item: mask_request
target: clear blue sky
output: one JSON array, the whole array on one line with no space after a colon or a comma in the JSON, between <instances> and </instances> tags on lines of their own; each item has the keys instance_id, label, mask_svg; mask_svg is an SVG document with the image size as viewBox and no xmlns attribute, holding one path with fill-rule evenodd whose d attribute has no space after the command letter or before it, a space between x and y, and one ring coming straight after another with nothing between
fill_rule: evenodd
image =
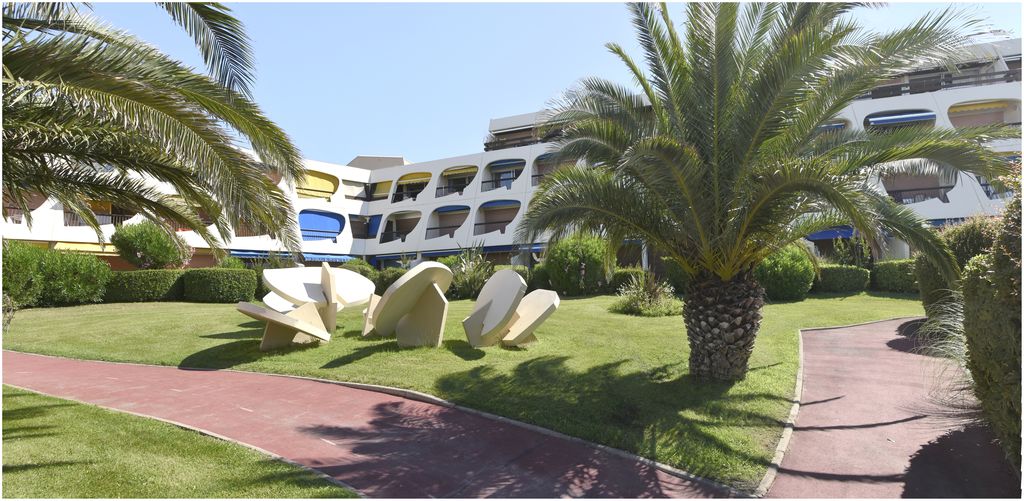
<instances>
[{"instance_id":1,"label":"clear blue sky","mask_svg":"<svg viewBox=\"0 0 1024 501\"><path fill-rule=\"evenodd\" d=\"M245 23L259 64L255 97L266 113L289 133L307 158L342 164L359 154L403 155L412 162L437 159L480 151L490 118L537 111L581 77L595 75L630 83L622 65L602 47L613 40L637 54L627 11L623 4L316 4L253 3L232 5L235 15ZM188 37L173 24L165 13L151 4L94 4L94 14L135 34L185 63L202 68L202 61ZM908 24L926 12L948 6L942 3L893 4L881 9L862 9L856 14L866 26L881 31ZM1020 34L1021 6L1017 3L958 4L958 7L998 28ZM677 20L682 20L681 6L673 6Z\"/></svg>"}]
</instances>

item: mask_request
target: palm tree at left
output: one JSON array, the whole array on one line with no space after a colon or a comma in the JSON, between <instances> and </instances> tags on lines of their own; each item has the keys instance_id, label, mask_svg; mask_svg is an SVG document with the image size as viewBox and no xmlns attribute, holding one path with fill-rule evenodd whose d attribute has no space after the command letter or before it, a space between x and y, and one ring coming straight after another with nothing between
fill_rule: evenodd
<instances>
[{"instance_id":1,"label":"palm tree at left","mask_svg":"<svg viewBox=\"0 0 1024 501\"><path fill-rule=\"evenodd\" d=\"M103 200L141 214L173 232L175 228L190 228L216 249L222 244L203 219L210 218L221 236L240 226L277 237L289 249L299 248L291 202L273 179L298 180L304 175L300 153L286 134L263 114L251 97L254 61L243 25L220 3L158 3L196 41L210 74L198 73L130 34L104 24L74 4L38 3L5 3L3 9L3 190L6 203L20 207L31 224L28 204L33 193L52 197L77 214L102 237L99 223L87 200Z\"/></svg>"}]
</instances>

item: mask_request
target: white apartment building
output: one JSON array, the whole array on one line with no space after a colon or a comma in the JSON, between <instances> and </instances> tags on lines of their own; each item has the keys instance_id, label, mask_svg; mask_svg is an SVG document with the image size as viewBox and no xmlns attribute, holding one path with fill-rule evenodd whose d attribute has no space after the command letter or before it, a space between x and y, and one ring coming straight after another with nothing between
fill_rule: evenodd
<instances>
[{"instance_id":1,"label":"white apartment building","mask_svg":"<svg viewBox=\"0 0 1024 501\"><path fill-rule=\"evenodd\" d=\"M413 262L457 253L463 248L480 245L498 263L517 262L544 249L543 241L520 247L513 236L540 181L555 168L547 155L550 147L536 131L541 112L492 119L483 152L412 164L402 157L359 156L342 165L306 160L309 175L296 186L280 185L292 198L303 240L303 260L338 262L361 256L383 267L405 259ZM999 123L1021 126L1021 40L1017 38L984 43L971 47L974 56L953 74L944 69L926 69L901 76L856 100L825 127L859 129L928 124L937 127L960 127ZM993 192L986 180L962 173L953 183L927 176L876 179L880 188L939 227L978 214L998 214L1006 198ZM4 238L30 241L53 248L93 252L108 259L116 269L125 267L110 245L100 245L93 230L55 201L41 196L32 203L33 227L29 229L20 210L6 206L2 230ZM221 238L232 255L244 258L260 258L284 250L276 240L239 229ZM109 238L117 225L138 222L142 218L101 200L91 202ZM197 250L192 265L203 266L213 263L207 244L192 231L182 231L182 236ZM837 228L808 237L822 248L828 248L833 238L850 236L849 228ZM1010 158L1020 158L1021 139L994 142L990 147ZM907 256L909 250L904 243L890 240L887 251L893 257Z\"/></svg>"}]
</instances>

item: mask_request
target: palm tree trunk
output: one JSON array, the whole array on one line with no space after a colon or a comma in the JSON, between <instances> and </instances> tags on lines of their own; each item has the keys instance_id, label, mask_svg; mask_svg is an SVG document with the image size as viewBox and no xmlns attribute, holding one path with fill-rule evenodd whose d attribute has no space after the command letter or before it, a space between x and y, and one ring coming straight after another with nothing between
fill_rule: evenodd
<instances>
[{"instance_id":1,"label":"palm tree trunk","mask_svg":"<svg viewBox=\"0 0 1024 501\"><path fill-rule=\"evenodd\" d=\"M696 377L730 381L743 379L747 373L749 360L760 325L764 294L762 287L755 281L751 273L744 273L726 282L714 277L693 280L688 288L684 300L684 318L690 350L689 365L690 373Z\"/></svg>"}]
</instances>

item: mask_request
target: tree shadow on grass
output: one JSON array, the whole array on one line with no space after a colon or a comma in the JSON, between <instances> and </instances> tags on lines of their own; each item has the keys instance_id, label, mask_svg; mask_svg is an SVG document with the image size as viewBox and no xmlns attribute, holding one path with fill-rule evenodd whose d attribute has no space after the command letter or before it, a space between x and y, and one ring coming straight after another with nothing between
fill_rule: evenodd
<instances>
[{"instance_id":1,"label":"tree shadow on grass","mask_svg":"<svg viewBox=\"0 0 1024 501\"><path fill-rule=\"evenodd\" d=\"M53 461L48 462L8 465L10 464L5 464L1 467L4 474L20 473L23 472L43 468L48 468L66 466L84 465L93 464L92 462L76 461Z\"/></svg>"},{"instance_id":2,"label":"tree shadow on grass","mask_svg":"<svg viewBox=\"0 0 1024 501\"><path fill-rule=\"evenodd\" d=\"M326 369L331 368L335 368L353 363L378 353L387 352L396 352L402 349L398 345L396 340L392 339L391 340L357 348L348 354L330 361L320 367ZM378 342L381 339L377 338Z\"/></svg>"},{"instance_id":3,"label":"tree shadow on grass","mask_svg":"<svg viewBox=\"0 0 1024 501\"><path fill-rule=\"evenodd\" d=\"M464 405L556 430L578 437L634 452L652 459L674 463L697 475L721 476L720 464L702 464L700 459L689 462L693 453L706 457L726 457L732 460L762 466L769 464L767 451L759 454L740 448L714 431L723 428L748 427L781 428L782 422L777 418L750 410L750 408L774 401L789 403L789 398L763 393L743 393L733 390L734 384L699 380L688 375L681 375L676 363L642 372L622 373L621 368L625 361L610 363L579 371L570 368L569 357L543 356L521 363L509 373L502 373L486 365L441 377L435 384L435 394ZM671 451L670 457L662 458L658 451Z\"/></svg>"}]
</instances>

